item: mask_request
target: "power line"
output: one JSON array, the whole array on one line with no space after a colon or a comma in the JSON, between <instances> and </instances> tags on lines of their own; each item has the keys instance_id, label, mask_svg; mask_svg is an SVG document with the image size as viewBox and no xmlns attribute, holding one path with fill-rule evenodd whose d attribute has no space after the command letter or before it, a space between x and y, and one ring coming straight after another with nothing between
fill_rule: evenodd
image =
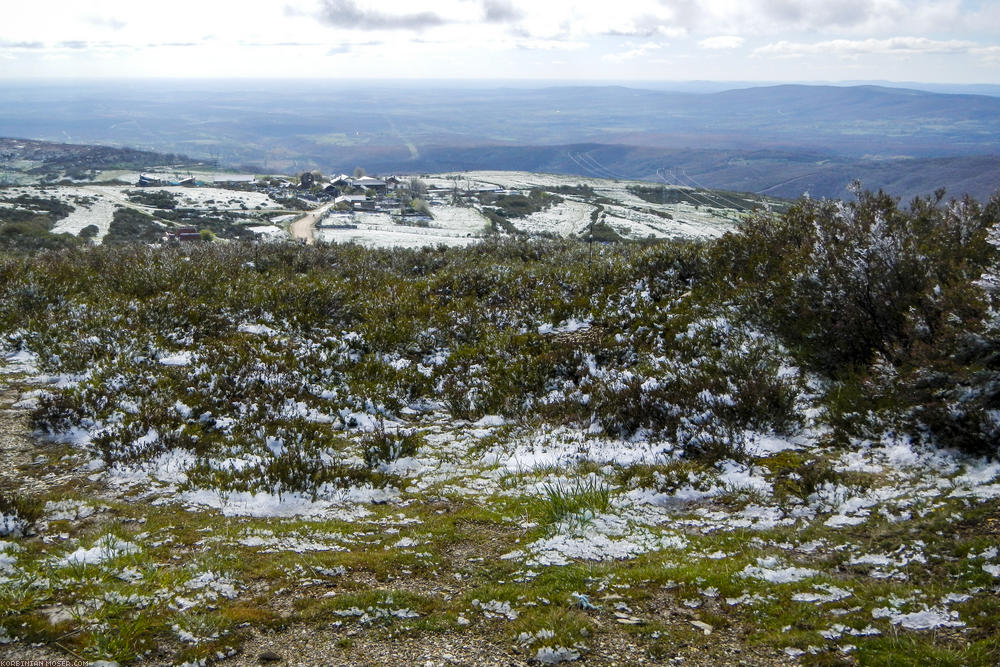
<instances>
[{"instance_id":1,"label":"power line","mask_svg":"<svg viewBox=\"0 0 1000 667\"><path fill-rule=\"evenodd\" d=\"M743 208L743 205L725 196L722 193L716 192L714 194L721 200L732 205L731 207L737 209ZM697 181L684 170L685 176L688 180L704 190L706 191L710 190Z\"/></svg>"}]
</instances>

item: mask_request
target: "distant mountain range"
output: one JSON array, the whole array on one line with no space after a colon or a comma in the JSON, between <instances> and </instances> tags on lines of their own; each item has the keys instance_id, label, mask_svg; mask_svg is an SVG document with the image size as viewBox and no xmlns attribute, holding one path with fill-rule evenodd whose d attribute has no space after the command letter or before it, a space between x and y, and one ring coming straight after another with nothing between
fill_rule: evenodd
<instances>
[{"instance_id":1,"label":"distant mountain range","mask_svg":"<svg viewBox=\"0 0 1000 667\"><path fill-rule=\"evenodd\" d=\"M229 165L252 165L261 171L348 171L359 165L377 172L435 172L465 169L511 169L655 180L792 197L808 192L815 196L842 197L846 185L856 178L905 198L946 186L953 195L987 196L1000 187L1000 97L876 86L788 85L740 88L716 92L684 92L615 86L489 87L440 84L246 81L129 82L0 84L0 134L56 141L116 145L216 159Z\"/></svg>"}]
</instances>

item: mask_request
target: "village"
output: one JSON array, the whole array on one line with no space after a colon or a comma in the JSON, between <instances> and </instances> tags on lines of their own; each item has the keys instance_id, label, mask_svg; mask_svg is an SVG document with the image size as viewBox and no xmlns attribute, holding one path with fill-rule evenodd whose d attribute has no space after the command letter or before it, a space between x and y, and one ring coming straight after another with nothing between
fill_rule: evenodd
<instances>
[{"instance_id":1,"label":"village","mask_svg":"<svg viewBox=\"0 0 1000 667\"><path fill-rule=\"evenodd\" d=\"M601 242L679 238L715 238L731 229L740 211L760 205L732 192L727 195L667 184L510 171L367 175L362 168L328 177L314 170L297 175L224 172L198 165L176 165L148 166L141 171L118 168L99 170L80 176L57 170L42 178L26 173L20 182L0 189L0 214L13 221L32 220L32 233L18 237L21 245L52 248L83 244L95 245L136 241L153 244L244 241L355 244L381 248L466 246L497 235L577 239Z\"/></svg>"},{"instance_id":2,"label":"village","mask_svg":"<svg viewBox=\"0 0 1000 667\"><path fill-rule=\"evenodd\" d=\"M439 177L429 184L420 178L394 175L379 177L365 175L359 167L353 176L341 174L328 178L315 171L301 173L298 179L270 176L260 177L250 174L210 174L201 179L191 174L165 178L158 174L139 174L136 185L141 188L221 188L262 194L289 208L304 211L298 215L283 215L273 219L280 224L294 221L287 229L294 240L311 243L318 239L328 241L363 241L380 232L399 232L397 225L425 229L419 236L433 238L424 240L451 245L480 237L498 229L492 218L508 216L503 205L504 198L525 198L527 191L455 178L444 183ZM167 230L163 240L171 242L201 241L204 237L193 226ZM271 228L255 227L254 233L268 239L280 236ZM366 235L339 239L347 230L360 230ZM438 234L429 231L435 227L445 230ZM434 225L435 218L441 218L441 224ZM455 213L464 209L464 215Z\"/></svg>"}]
</instances>

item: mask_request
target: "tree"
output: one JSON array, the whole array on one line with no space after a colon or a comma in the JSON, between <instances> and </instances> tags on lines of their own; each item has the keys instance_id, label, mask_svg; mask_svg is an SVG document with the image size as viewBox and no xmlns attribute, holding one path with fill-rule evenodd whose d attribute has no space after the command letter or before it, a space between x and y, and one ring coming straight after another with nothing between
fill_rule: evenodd
<instances>
[{"instance_id":1,"label":"tree","mask_svg":"<svg viewBox=\"0 0 1000 667\"><path fill-rule=\"evenodd\" d=\"M362 167L358 166L353 169L353 176L356 178L360 178L365 176L367 171Z\"/></svg>"},{"instance_id":2,"label":"tree","mask_svg":"<svg viewBox=\"0 0 1000 667\"><path fill-rule=\"evenodd\" d=\"M418 178L411 178L409 185L411 195L416 198L424 197L427 192L427 187L425 182Z\"/></svg>"}]
</instances>

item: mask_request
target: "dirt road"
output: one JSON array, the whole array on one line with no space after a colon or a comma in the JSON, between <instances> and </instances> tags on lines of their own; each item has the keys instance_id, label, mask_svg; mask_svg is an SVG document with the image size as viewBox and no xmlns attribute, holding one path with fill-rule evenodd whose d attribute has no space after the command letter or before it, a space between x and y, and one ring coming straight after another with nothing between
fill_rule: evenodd
<instances>
[{"instance_id":1,"label":"dirt road","mask_svg":"<svg viewBox=\"0 0 1000 667\"><path fill-rule=\"evenodd\" d=\"M301 240L308 244L314 244L313 230L320 217L334 204L330 203L307 213L299 219L292 223L290 230L293 240Z\"/></svg>"}]
</instances>

